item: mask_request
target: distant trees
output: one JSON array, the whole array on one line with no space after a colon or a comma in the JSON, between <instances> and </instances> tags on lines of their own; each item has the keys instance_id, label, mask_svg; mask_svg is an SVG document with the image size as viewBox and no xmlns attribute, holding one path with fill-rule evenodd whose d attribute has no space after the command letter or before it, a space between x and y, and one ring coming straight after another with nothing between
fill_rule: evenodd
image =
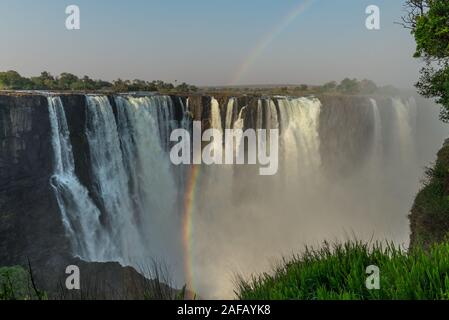
<instances>
[{"instance_id":1,"label":"distant trees","mask_svg":"<svg viewBox=\"0 0 449 320\"><path fill-rule=\"evenodd\" d=\"M337 90L342 93L347 94L354 94L358 93L359 89L359 84L357 80L358 79L353 79L345 78L345 79L341 81L341 83L337 86Z\"/></svg>"},{"instance_id":2,"label":"distant trees","mask_svg":"<svg viewBox=\"0 0 449 320\"><path fill-rule=\"evenodd\" d=\"M374 94L380 91L380 88L373 81L365 79L360 81L356 79L346 78L339 83L333 81L327 83L320 87L320 92L334 92L338 93L351 95L356 94Z\"/></svg>"},{"instance_id":3,"label":"distant trees","mask_svg":"<svg viewBox=\"0 0 449 320\"><path fill-rule=\"evenodd\" d=\"M25 90L29 90L33 88L33 84L31 80L26 78L23 78L20 74L15 71L10 70L12 71L2 72L0 74L0 88L5 89L10 89L17 90L21 89Z\"/></svg>"},{"instance_id":4,"label":"distant trees","mask_svg":"<svg viewBox=\"0 0 449 320\"><path fill-rule=\"evenodd\" d=\"M104 91L109 90L119 92L155 91L174 92L194 92L198 90L196 86L189 85L184 82L176 86L171 83L167 83L160 80L150 82L142 80L136 79L132 81L128 80L117 79L111 83L103 80L94 80L86 75L79 79L75 74L67 73L61 73L59 77L54 77L47 71L42 72L40 76L28 78L22 77L17 71L9 71L5 72L0 72L0 89L7 90L53 90L76 91Z\"/></svg>"},{"instance_id":5,"label":"distant trees","mask_svg":"<svg viewBox=\"0 0 449 320\"><path fill-rule=\"evenodd\" d=\"M333 81L329 82L323 85L322 88L325 91L331 91L336 89L338 84L337 83L336 81Z\"/></svg>"}]
</instances>

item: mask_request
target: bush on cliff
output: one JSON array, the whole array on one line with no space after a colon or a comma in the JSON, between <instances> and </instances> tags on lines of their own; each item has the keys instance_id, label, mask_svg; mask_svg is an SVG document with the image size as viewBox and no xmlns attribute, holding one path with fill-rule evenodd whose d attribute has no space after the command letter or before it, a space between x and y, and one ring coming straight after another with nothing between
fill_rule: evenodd
<instances>
[{"instance_id":1,"label":"bush on cliff","mask_svg":"<svg viewBox=\"0 0 449 320\"><path fill-rule=\"evenodd\" d=\"M42 299L46 296L35 288L34 288L30 274L26 270L19 266L14 267L0 267L0 300L21 300Z\"/></svg>"},{"instance_id":2,"label":"bush on cliff","mask_svg":"<svg viewBox=\"0 0 449 320\"><path fill-rule=\"evenodd\" d=\"M419 246L428 247L432 244L441 242L448 239L449 231L449 142L448 140L439 152L436 163L433 168L427 169L426 178L423 189L418 194L412 209L410 217L412 234L411 237L411 247Z\"/></svg>"}]
</instances>

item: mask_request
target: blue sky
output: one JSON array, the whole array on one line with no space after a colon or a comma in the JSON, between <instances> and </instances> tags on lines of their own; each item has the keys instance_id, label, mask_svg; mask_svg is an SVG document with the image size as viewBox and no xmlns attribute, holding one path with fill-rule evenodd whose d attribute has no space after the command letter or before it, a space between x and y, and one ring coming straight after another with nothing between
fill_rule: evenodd
<instances>
[{"instance_id":1,"label":"blue sky","mask_svg":"<svg viewBox=\"0 0 449 320\"><path fill-rule=\"evenodd\" d=\"M0 51L0 70L14 69L27 76L39 74L43 69L58 74L65 71L110 80L117 78L175 81L184 81L199 85L230 85L255 47L303 1L299 0L90 0L0 0L0 36L2 47ZM401 17L403 0L315 0L291 23L287 26L252 60L247 69L238 79L238 84L272 84L303 83L318 84L347 77L370 78L381 84L391 84L401 87L411 87L418 77L419 63L412 58L414 46L412 35L394 22ZM373 3L381 8L381 31L370 31L365 28L365 8ZM81 30L69 31L65 29L65 7L72 4L79 5L81 12Z\"/></svg>"}]
</instances>

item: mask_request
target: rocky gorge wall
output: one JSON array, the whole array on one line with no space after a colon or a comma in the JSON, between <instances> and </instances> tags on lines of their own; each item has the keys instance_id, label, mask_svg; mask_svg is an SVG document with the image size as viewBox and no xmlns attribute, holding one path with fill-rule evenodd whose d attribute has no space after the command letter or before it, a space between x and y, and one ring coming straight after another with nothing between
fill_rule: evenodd
<instances>
[{"instance_id":1,"label":"rocky gorge wall","mask_svg":"<svg viewBox=\"0 0 449 320\"><path fill-rule=\"evenodd\" d=\"M25 263L27 258L31 260L48 260L55 256L68 254L69 245L61 221L59 211L49 184L53 165L51 145L51 136L49 120L47 99L43 96L33 95L0 95L0 241L0 260L3 265Z\"/></svg>"}]
</instances>

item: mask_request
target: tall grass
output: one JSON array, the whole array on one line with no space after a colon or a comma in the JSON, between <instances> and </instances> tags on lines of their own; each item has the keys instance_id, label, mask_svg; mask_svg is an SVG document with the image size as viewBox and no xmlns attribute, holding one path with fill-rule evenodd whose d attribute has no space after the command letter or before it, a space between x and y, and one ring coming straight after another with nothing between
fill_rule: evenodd
<instances>
[{"instance_id":1,"label":"tall grass","mask_svg":"<svg viewBox=\"0 0 449 320\"><path fill-rule=\"evenodd\" d=\"M240 299L247 300L253 299L284 300L395 300L432 300L449 299L449 244L445 243L431 246L427 251L418 247L407 253L403 250L392 245L385 245L377 244L370 246L357 241L331 245L327 243L319 250L307 249L303 255L294 257L291 261L284 261L283 265L275 269L272 274L265 274L246 280L240 277L237 282L236 294ZM380 290L368 290L366 286L367 275L366 268L372 264L380 268Z\"/></svg>"}]
</instances>

